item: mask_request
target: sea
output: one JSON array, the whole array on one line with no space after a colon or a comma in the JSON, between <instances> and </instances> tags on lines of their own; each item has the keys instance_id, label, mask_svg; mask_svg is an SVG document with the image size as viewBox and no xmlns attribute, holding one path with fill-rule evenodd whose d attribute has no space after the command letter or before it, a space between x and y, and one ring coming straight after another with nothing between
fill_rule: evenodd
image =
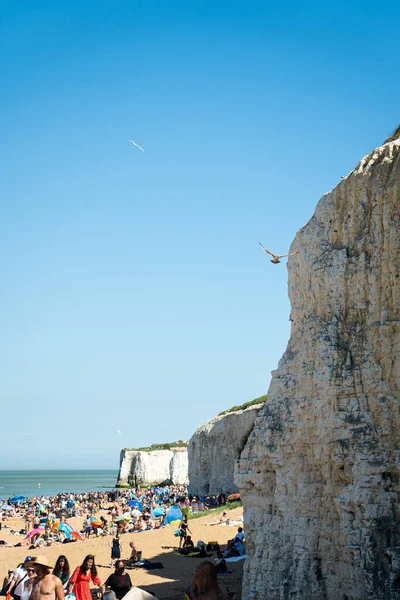
<instances>
[{"instance_id":1,"label":"sea","mask_svg":"<svg viewBox=\"0 0 400 600\"><path fill-rule=\"evenodd\" d=\"M118 470L4 470L0 470L0 499L7 499L19 495L26 497L43 495L48 496L53 496L61 492L74 492L97 491L111 489L115 488L118 474Z\"/></svg>"}]
</instances>

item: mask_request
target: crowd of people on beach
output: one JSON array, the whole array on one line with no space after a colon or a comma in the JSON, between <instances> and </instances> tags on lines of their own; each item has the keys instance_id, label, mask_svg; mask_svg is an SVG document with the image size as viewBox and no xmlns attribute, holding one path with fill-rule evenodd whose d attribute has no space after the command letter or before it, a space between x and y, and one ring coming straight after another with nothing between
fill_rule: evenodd
<instances>
[{"instance_id":1,"label":"crowd of people on beach","mask_svg":"<svg viewBox=\"0 0 400 600\"><path fill-rule=\"evenodd\" d=\"M39 555L35 557L27 556L23 563L19 564L15 570L10 570L3 584L3 590L8 600L42 600L40 596L47 596L49 600L93 600L97 598L105 600L122 600L132 588L132 582L130 576L126 571L126 563L122 560L115 560L114 572L102 583L98 575L94 555L87 555L81 565L77 566L71 574L67 557L61 554L53 567L46 556ZM218 567L210 561L203 561L196 566L193 578L185 593L185 600L194 600L198 598L205 600L222 600L223 596L217 580ZM91 591L90 584L94 585L95 589ZM235 596L229 596L233 600Z\"/></svg>"},{"instance_id":2,"label":"crowd of people on beach","mask_svg":"<svg viewBox=\"0 0 400 600\"><path fill-rule=\"evenodd\" d=\"M185 485L160 488L137 488L133 490L115 490L107 492L90 492L82 494L59 494L54 497L42 496L22 499L12 504L12 499L0 501L0 530L8 527L7 523L10 518L17 517L21 519L21 527L8 532L14 536L23 536L22 540L16 540L14 544L0 539L0 546L25 546L32 550L49 546L59 543L71 543L95 536L120 535L124 533L137 533L158 528L164 526L168 510L171 505L176 505L187 514L200 511L226 503L226 496L223 494L201 498L189 494ZM75 531L67 520L72 517L83 517L82 527ZM101 509L104 514L97 516Z\"/></svg>"},{"instance_id":3,"label":"crowd of people on beach","mask_svg":"<svg viewBox=\"0 0 400 600\"><path fill-rule=\"evenodd\" d=\"M210 573L216 574L226 571L226 558L245 554L243 529L239 526L237 535L229 541L226 549L221 549L218 544L207 545L200 540L195 544L191 536L188 518L189 513L226 504L226 496L222 494L213 497L201 498L191 496L185 486L169 486L162 488L137 488L133 490L115 490L107 492L90 492L82 494L59 494L53 497L20 498L16 503L11 500L0 502L0 528L7 528L8 519L18 517L21 521L22 529L8 533L24 536L21 542L10 544L0 541L1 546L26 546L37 556L27 555L23 563L9 571L3 582L2 594L7 596L7 600L44 600L39 596L48 595L52 597L47 600L64 600L64 595L70 600L92 600L97 596L109 600L121 600L133 585L126 569L143 566L149 561L142 561L141 553L134 541L129 544L129 558L122 560L121 536L125 534L157 529L165 525L168 513L172 506L180 508L181 520L173 523L177 529L173 532L179 539L179 545L175 550L181 554L206 558L216 555L212 562L205 561L191 584L192 593L188 588L187 599L197 598L193 591L204 589L204 582L214 580ZM66 555L61 554L53 566L45 556L40 554L41 548L60 543L71 543L88 539L92 536L108 536L112 535L110 565L115 571L102 583L98 577L94 556L89 554L72 572ZM81 527L76 532L68 521L74 517L81 517ZM208 525L230 523L225 511L219 520ZM97 587L94 597L90 590L89 583Z\"/></svg>"}]
</instances>

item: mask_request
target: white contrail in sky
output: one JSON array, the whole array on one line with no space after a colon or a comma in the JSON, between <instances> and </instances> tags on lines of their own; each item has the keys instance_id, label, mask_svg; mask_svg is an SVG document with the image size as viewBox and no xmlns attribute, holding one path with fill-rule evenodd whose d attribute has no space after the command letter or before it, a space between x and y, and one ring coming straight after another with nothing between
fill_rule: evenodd
<instances>
[{"instance_id":1,"label":"white contrail in sky","mask_svg":"<svg viewBox=\"0 0 400 600\"><path fill-rule=\"evenodd\" d=\"M132 143L135 147L139 148L143 153L145 152L143 148L135 142L133 140L129 139L128 141Z\"/></svg>"}]
</instances>

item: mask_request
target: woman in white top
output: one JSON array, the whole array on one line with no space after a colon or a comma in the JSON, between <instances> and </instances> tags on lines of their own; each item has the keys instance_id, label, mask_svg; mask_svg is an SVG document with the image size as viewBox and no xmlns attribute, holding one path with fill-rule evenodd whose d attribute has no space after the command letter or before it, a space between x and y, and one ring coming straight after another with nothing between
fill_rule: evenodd
<instances>
[{"instance_id":1,"label":"woman in white top","mask_svg":"<svg viewBox=\"0 0 400 600\"><path fill-rule=\"evenodd\" d=\"M33 585L33 581L36 575L35 569L33 567L33 562L29 564L28 565L26 569L27 573L27 577L24 579L23 584L23 590L20 597L21 600L29 600L31 593Z\"/></svg>"}]
</instances>

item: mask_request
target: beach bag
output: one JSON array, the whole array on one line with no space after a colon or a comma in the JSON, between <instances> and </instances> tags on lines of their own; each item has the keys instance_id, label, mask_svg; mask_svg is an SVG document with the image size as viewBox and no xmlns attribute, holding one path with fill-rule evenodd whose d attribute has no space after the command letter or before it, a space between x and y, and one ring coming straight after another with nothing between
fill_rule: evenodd
<instances>
[{"instance_id":1,"label":"beach bag","mask_svg":"<svg viewBox=\"0 0 400 600\"><path fill-rule=\"evenodd\" d=\"M174 534L176 538L177 537L180 537L182 532L181 533L181 529L177 529L179 530L176 530Z\"/></svg>"},{"instance_id":2,"label":"beach bag","mask_svg":"<svg viewBox=\"0 0 400 600\"><path fill-rule=\"evenodd\" d=\"M21 594L15 594L15 591L19 585L23 582L24 582L27 577L27 574L25 574L22 578L17 581L10 593L11 597L12 598L14 599L16 595L19 598L21 596L23 589L22 587L21 590Z\"/></svg>"}]
</instances>

